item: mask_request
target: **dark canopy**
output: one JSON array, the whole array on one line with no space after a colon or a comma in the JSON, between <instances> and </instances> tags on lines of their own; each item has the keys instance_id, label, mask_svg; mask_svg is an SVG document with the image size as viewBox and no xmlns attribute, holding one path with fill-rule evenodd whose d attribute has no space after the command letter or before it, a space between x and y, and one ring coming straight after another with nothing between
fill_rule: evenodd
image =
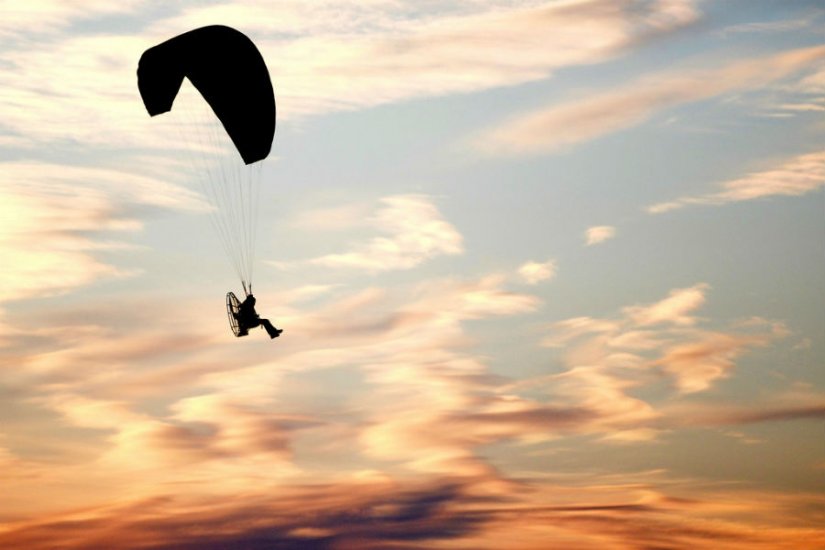
<instances>
[{"instance_id":1,"label":"dark canopy","mask_svg":"<svg viewBox=\"0 0 825 550\"><path fill-rule=\"evenodd\" d=\"M169 111L185 76L189 79L207 101L229 135L247 165L263 159L269 154L274 136L276 115L274 93L266 65L259 51L250 39L240 32L229 27L216 25L195 29L166 41L145 51L140 59L137 72L139 89L145 106L151 116Z\"/></svg>"}]
</instances>

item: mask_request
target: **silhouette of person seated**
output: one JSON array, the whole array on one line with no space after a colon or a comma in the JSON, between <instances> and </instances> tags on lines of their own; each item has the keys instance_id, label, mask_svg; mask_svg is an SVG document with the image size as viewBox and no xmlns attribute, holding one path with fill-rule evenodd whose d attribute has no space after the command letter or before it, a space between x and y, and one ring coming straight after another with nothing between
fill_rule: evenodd
<instances>
[{"instance_id":1,"label":"silhouette of person seated","mask_svg":"<svg viewBox=\"0 0 825 550\"><path fill-rule=\"evenodd\" d=\"M239 327L242 335L248 334L249 329L254 328L262 325L272 339L280 336L283 330L276 329L268 319L262 319L255 310L256 298L250 293L243 302L239 305L239 309L236 317L239 323Z\"/></svg>"}]
</instances>

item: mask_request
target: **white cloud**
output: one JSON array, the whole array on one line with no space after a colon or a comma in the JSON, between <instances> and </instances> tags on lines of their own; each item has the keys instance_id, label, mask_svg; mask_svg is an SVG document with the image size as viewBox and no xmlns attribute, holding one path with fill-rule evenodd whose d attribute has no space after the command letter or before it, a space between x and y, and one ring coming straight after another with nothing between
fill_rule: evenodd
<instances>
[{"instance_id":1,"label":"white cloud","mask_svg":"<svg viewBox=\"0 0 825 550\"><path fill-rule=\"evenodd\" d=\"M594 226L587 229L585 235L585 241L587 246L590 246L604 242L614 237L616 233L615 227L609 226Z\"/></svg>"},{"instance_id":2,"label":"white cloud","mask_svg":"<svg viewBox=\"0 0 825 550\"><path fill-rule=\"evenodd\" d=\"M825 111L825 105L821 105L813 103L787 103L777 106L781 110L787 111L804 112L820 112Z\"/></svg>"},{"instance_id":3,"label":"white cloud","mask_svg":"<svg viewBox=\"0 0 825 550\"><path fill-rule=\"evenodd\" d=\"M324 208L318 208L302 212L296 215L292 225L301 230L344 230L358 226L369 225L370 204L350 204Z\"/></svg>"},{"instance_id":4,"label":"white cloud","mask_svg":"<svg viewBox=\"0 0 825 550\"><path fill-rule=\"evenodd\" d=\"M554 260L550 260L542 263L534 262L528 262L524 264L518 269L518 273L523 280L528 284L533 285L543 281L548 280L554 277L556 273L556 264Z\"/></svg>"},{"instance_id":5,"label":"white cloud","mask_svg":"<svg viewBox=\"0 0 825 550\"><path fill-rule=\"evenodd\" d=\"M209 206L195 193L184 187L171 183L165 178L152 175L150 170L139 171L98 166L94 167L40 162L10 162L0 164L3 173L4 187L8 192L24 195L35 196L39 193L49 196L71 195L81 204L84 197L100 198L104 197L121 204L132 203L179 210L205 211Z\"/></svg>"},{"instance_id":6,"label":"white cloud","mask_svg":"<svg viewBox=\"0 0 825 550\"><path fill-rule=\"evenodd\" d=\"M441 255L453 255L463 253L462 238L455 228L442 218L437 208L428 197L417 195L401 195L381 199L381 206L367 222L375 228L390 235L386 237L376 237L366 243L353 245L350 252L327 255L311 260L310 263L331 267L361 269L373 272L412 268L426 260Z\"/></svg>"}]
</instances>

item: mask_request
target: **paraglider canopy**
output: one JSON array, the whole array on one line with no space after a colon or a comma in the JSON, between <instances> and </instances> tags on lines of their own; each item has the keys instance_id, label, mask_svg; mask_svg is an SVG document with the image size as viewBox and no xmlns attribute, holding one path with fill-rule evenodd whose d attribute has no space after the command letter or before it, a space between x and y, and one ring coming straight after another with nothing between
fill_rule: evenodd
<instances>
[{"instance_id":1,"label":"paraglider canopy","mask_svg":"<svg viewBox=\"0 0 825 550\"><path fill-rule=\"evenodd\" d=\"M184 78L188 78L208 103L223 126L246 164L251 164L266 158L271 149L276 123L276 109L273 89L266 65L258 49L246 35L230 27L215 25L192 30L164 42L145 51L140 59L137 72L139 89L144 105L151 116L170 111Z\"/></svg>"},{"instance_id":2,"label":"paraglider canopy","mask_svg":"<svg viewBox=\"0 0 825 550\"><path fill-rule=\"evenodd\" d=\"M226 253L245 288L251 288L257 227L257 218L262 162L271 150L276 122L276 110L273 88L265 62L253 42L241 32L226 26L214 25L189 31L150 48L141 55L137 70L138 89L148 113L153 116L172 110L174 102L173 126L180 134L177 144L192 165L191 178L199 184L212 207L211 219ZM188 78L194 89L182 84Z\"/></svg>"}]
</instances>

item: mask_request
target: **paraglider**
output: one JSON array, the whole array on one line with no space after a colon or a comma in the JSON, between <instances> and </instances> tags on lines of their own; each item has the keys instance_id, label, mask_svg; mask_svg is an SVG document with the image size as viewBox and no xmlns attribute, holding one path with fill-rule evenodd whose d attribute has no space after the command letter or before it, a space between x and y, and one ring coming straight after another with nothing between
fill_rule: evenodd
<instances>
[{"instance_id":1,"label":"paraglider","mask_svg":"<svg viewBox=\"0 0 825 550\"><path fill-rule=\"evenodd\" d=\"M262 326L272 339L279 336L284 330L275 328L268 319L261 318L255 310L256 298L251 294L247 295L245 300L235 306L237 299L232 293L228 293L228 301L233 302L231 314L237 322L238 337L248 334L249 329ZM230 319L230 324L235 332L235 326Z\"/></svg>"},{"instance_id":2,"label":"paraglider","mask_svg":"<svg viewBox=\"0 0 825 550\"><path fill-rule=\"evenodd\" d=\"M254 308L255 299L252 295L252 277L256 228L257 200L261 163L270 153L276 125L276 108L273 88L265 62L254 43L244 34L230 27L215 25L196 29L177 36L146 50L141 56L137 71L138 88L145 107L152 117L171 110L185 78L193 85L208 106L208 120L203 124L195 124L201 133L197 139L195 161L201 161L198 176L213 207L213 222L226 252L240 279L246 298L242 303L231 292L226 295L231 327L235 336L245 336L250 328L262 325L273 338L281 334L267 319L260 319ZM232 141L230 146L222 146L226 136ZM212 123L213 133L203 129ZM213 131L217 123L223 131Z\"/></svg>"}]
</instances>

